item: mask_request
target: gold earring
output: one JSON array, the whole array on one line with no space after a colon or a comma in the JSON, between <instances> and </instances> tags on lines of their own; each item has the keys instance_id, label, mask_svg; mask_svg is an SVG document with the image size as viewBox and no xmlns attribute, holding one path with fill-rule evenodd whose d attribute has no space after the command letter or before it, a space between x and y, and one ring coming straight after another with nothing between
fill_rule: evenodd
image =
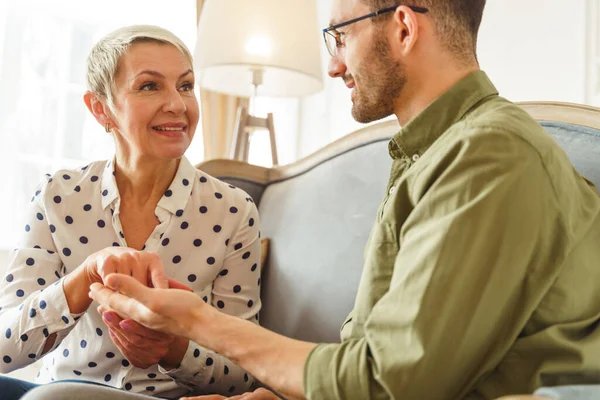
<instances>
[{"instance_id":1,"label":"gold earring","mask_svg":"<svg viewBox=\"0 0 600 400\"><path fill-rule=\"evenodd\" d=\"M106 123L105 127L106 133L110 133L111 131L110 123Z\"/></svg>"}]
</instances>

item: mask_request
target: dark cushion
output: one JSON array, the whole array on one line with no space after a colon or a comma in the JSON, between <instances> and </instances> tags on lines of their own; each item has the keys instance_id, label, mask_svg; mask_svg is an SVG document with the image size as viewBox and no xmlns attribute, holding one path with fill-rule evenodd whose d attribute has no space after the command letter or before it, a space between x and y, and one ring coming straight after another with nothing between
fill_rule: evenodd
<instances>
[{"instance_id":1,"label":"dark cushion","mask_svg":"<svg viewBox=\"0 0 600 400\"><path fill-rule=\"evenodd\" d=\"M600 188L600 131L595 129L585 127L572 124L546 121L540 121L541 125L551 134L558 143L565 151L573 164L580 174L595 184L596 188Z\"/></svg>"}]
</instances>

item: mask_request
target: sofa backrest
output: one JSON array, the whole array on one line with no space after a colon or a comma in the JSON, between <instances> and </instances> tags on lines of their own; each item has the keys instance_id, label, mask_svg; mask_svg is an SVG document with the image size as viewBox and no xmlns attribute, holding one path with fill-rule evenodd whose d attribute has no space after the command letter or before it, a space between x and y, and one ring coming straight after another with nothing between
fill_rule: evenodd
<instances>
[{"instance_id":1,"label":"sofa backrest","mask_svg":"<svg viewBox=\"0 0 600 400\"><path fill-rule=\"evenodd\" d=\"M391 163L387 148L388 140L399 130L396 122L383 122L363 129L347 136L309 157L291 165L273 169L265 169L235 161L217 160L198 165L206 172L240 187L251 194L259 206L262 234L271 240L268 265L263 269L261 325L289 337L316 342L339 342L339 328L352 308L363 266L363 250L386 186ZM533 103L523 105L557 141L568 154L576 169L600 188L600 110L582 106L559 104Z\"/></svg>"}]
</instances>

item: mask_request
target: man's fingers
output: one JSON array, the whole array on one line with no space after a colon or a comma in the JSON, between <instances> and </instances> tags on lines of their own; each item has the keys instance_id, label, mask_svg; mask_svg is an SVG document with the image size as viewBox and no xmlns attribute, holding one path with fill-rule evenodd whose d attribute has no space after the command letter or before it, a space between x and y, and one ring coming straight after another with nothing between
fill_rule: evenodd
<instances>
[{"instance_id":1,"label":"man's fingers","mask_svg":"<svg viewBox=\"0 0 600 400\"><path fill-rule=\"evenodd\" d=\"M168 284L170 289L176 289L183 290L191 292L193 292L193 289L192 289L188 286L187 285L176 280L171 278L168 278Z\"/></svg>"},{"instance_id":2,"label":"man's fingers","mask_svg":"<svg viewBox=\"0 0 600 400\"><path fill-rule=\"evenodd\" d=\"M138 297L145 297L138 292L143 289L150 290L128 276L117 274L111 274L106 281L113 284L112 288L96 283L91 285L89 296L98 303L115 311L122 317L139 320L143 317L144 309L143 305L135 299L122 294L114 291L113 289L124 289L130 292L137 292L130 297L135 297L136 293ZM121 279L126 283L121 286Z\"/></svg>"},{"instance_id":3,"label":"man's fingers","mask_svg":"<svg viewBox=\"0 0 600 400\"><path fill-rule=\"evenodd\" d=\"M152 298L151 289L142 284L133 278L133 277L121 274L111 274L105 278L105 286L126 296L137 300L143 303ZM110 307L110 304L104 304L107 305Z\"/></svg>"}]
</instances>

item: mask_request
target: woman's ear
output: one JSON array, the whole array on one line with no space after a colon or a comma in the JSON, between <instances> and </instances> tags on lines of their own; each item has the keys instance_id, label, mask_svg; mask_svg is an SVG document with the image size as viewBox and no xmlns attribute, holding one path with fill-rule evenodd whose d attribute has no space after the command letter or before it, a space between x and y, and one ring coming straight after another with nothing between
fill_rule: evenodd
<instances>
[{"instance_id":1,"label":"woman's ear","mask_svg":"<svg viewBox=\"0 0 600 400\"><path fill-rule=\"evenodd\" d=\"M89 91L84 94L84 101L88 109L99 123L104 127L114 127L115 125L112 120L110 110L103 100L102 100L94 93Z\"/></svg>"}]
</instances>

